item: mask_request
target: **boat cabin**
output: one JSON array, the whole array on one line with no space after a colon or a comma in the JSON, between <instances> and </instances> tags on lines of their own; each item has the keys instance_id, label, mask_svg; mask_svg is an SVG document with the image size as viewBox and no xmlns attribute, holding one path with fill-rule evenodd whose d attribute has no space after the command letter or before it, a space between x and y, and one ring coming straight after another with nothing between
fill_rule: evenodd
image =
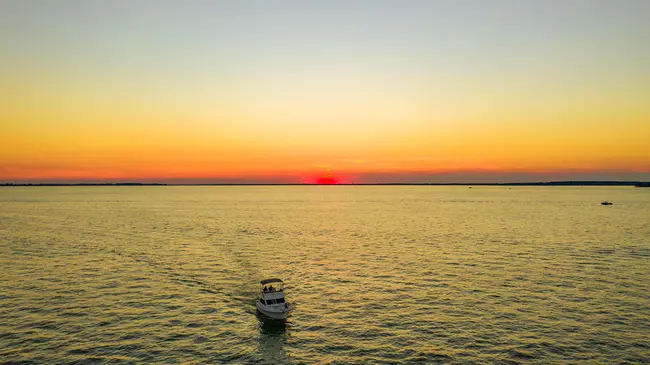
<instances>
[{"instance_id":1,"label":"boat cabin","mask_svg":"<svg viewBox=\"0 0 650 365\"><path fill-rule=\"evenodd\" d=\"M262 280L260 283L262 287L261 293L259 299L260 303L266 306L272 306L276 305L286 307L286 303L283 284L282 280L274 278L275 279L270 279Z\"/></svg>"}]
</instances>

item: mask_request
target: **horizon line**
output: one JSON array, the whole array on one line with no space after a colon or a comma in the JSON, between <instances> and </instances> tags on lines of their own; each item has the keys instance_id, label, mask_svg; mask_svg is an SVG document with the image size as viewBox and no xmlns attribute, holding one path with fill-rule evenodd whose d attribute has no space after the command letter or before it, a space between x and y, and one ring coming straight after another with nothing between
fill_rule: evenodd
<instances>
[{"instance_id":1,"label":"horizon line","mask_svg":"<svg viewBox=\"0 0 650 365\"><path fill-rule=\"evenodd\" d=\"M474 183L466 182L448 182L444 183L432 182L387 182L365 183L258 183L174 183L152 182L89 182L67 183L41 183L37 182L29 183L0 183L0 186L8 187L15 186L338 186L449 186L542 186L547 185L560 186L638 186L636 185L647 186L650 182L635 180L559 180L557 181L540 181L518 182L478 182Z\"/></svg>"}]
</instances>

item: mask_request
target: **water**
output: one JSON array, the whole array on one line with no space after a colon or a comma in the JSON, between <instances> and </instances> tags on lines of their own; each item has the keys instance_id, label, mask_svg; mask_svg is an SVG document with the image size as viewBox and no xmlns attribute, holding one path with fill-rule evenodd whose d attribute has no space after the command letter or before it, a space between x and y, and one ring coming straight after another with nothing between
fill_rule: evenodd
<instances>
[{"instance_id":1,"label":"water","mask_svg":"<svg viewBox=\"0 0 650 365\"><path fill-rule=\"evenodd\" d=\"M595 364L650 363L650 190L630 187L395 187L325 186L295 187L52 187L0 188L0 360L5 363L229 363L258 364L555 363ZM286 280L288 296L298 307L288 321L270 321L255 313L254 299L260 278L277 276ZM601 200L613 200L614 206L600 206Z\"/></svg>"}]
</instances>

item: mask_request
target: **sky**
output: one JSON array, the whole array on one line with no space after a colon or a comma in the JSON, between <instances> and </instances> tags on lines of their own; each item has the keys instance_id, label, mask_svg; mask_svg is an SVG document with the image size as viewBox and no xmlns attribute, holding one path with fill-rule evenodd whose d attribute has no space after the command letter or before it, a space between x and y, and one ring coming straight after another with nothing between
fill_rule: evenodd
<instances>
[{"instance_id":1,"label":"sky","mask_svg":"<svg viewBox=\"0 0 650 365\"><path fill-rule=\"evenodd\" d=\"M295 1L137 1L1 0L0 13L0 182L309 182L369 183L374 182L509 182L568 180L650 180L650 0L561 0Z\"/></svg>"}]
</instances>

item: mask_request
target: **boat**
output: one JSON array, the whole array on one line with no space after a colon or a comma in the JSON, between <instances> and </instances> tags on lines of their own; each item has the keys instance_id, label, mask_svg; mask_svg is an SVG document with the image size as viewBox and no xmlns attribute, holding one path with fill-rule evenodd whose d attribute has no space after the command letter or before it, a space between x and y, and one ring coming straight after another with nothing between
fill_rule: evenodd
<instances>
[{"instance_id":1,"label":"boat","mask_svg":"<svg viewBox=\"0 0 650 365\"><path fill-rule=\"evenodd\" d=\"M285 319L295 308L295 304L287 302L284 290L284 284L282 280L277 278L271 278L260 281L261 289L257 299L256 304L258 311L270 318L277 319Z\"/></svg>"},{"instance_id":2,"label":"boat","mask_svg":"<svg viewBox=\"0 0 650 365\"><path fill-rule=\"evenodd\" d=\"M608 201L605 201L601 202L601 205L613 205L613 203Z\"/></svg>"}]
</instances>

